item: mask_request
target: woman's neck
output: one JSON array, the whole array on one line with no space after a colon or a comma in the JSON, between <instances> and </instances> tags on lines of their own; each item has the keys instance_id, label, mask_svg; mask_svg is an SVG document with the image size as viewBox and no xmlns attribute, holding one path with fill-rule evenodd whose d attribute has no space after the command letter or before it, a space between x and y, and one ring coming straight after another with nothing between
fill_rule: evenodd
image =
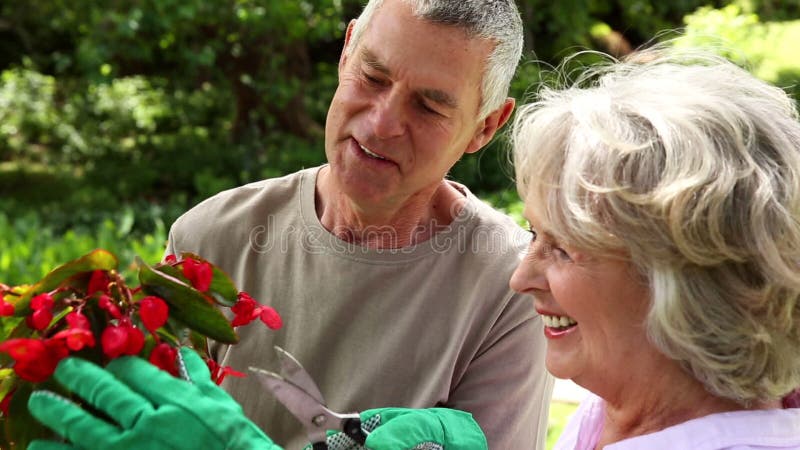
<instances>
[{"instance_id":1,"label":"woman's neck","mask_svg":"<svg viewBox=\"0 0 800 450\"><path fill-rule=\"evenodd\" d=\"M675 363L670 361L669 368L663 367L653 376L630 380L615 391L608 390L601 395L605 401L604 426L596 448L601 449L606 445L626 439L651 433L697 418L716 413L749 409L761 409L780 408L779 402L760 402L746 407L732 400L716 396L707 391L702 384L683 370Z\"/></svg>"}]
</instances>

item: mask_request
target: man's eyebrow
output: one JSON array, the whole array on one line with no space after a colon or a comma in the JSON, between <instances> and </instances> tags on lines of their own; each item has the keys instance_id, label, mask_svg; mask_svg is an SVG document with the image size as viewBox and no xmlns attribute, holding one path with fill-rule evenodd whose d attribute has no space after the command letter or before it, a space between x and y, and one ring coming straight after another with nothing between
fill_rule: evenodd
<instances>
[{"instance_id":1,"label":"man's eyebrow","mask_svg":"<svg viewBox=\"0 0 800 450\"><path fill-rule=\"evenodd\" d=\"M452 109L455 109L459 106L457 100L447 92L437 89L420 89L419 95L445 107ZM385 75L389 76L391 75L391 71L386 65L379 61L377 56L373 52L366 48L363 48L361 52L361 58L365 65Z\"/></svg>"},{"instance_id":2,"label":"man's eyebrow","mask_svg":"<svg viewBox=\"0 0 800 450\"><path fill-rule=\"evenodd\" d=\"M368 49L364 48L361 53L361 57L365 64L373 69L378 71L385 75L389 75L392 73L387 66L386 66L378 60L377 56Z\"/></svg>"},{"instance_id":3,"label":"man's eyebrow","mask_svg":"<svg viewBox=\"0 0 800 450\"><path fill-rule=\"evenodd\" d=\"M451 109L456 109L458 106L458 101L449 94L443 91L436 89L424 89L419 92L423 97L427 98L436 103L444 106Z\"/></svg>"}]
</instances>

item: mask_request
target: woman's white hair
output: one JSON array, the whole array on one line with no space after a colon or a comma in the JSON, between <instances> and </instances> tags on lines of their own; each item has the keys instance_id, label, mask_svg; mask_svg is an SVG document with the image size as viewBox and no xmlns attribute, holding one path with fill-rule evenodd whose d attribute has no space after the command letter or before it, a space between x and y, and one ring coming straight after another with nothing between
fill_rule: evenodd
<instances>
[{"instance_id":1,"label":"woman's white hair","mask_svg":"<svg viewBox=\"0 0 800 450\"><path fill-rule=\"evenodd\" d=\"M483 119L503 104L508 96L509 87L522 54L523 44L523 36L522 21L514 0L401 0L410 5L415 15L430 22L459 28L465 31L469 36L492 41L495 46L487 61L482 80L479 118ZM350 43L344 51L349 55L358 44L363 33L369 25L375 12L381 7L385 0L369 0L356 22Z\"/></svg>"},{"instance_id":2,"label":"woman's white hair","mask_svg":"<svg viewBox=\"0 0 800 450\"><path fill-rule=\"evenodd\" d=\"M782 90L759 80L725 59L699 50L673 49L663 46L636 53L627 59L593 67L571 86L561 89L543 88L537 101L519 108L513 128L514 159L519 192L526 204L556 237L579 248L607 255L626 254L651 289L651 305L646 324L650 338L659 350L680 363L713 394L743 403L777 399L800 385L800 128L796 105Z\"/></svg>"}]
</instances>

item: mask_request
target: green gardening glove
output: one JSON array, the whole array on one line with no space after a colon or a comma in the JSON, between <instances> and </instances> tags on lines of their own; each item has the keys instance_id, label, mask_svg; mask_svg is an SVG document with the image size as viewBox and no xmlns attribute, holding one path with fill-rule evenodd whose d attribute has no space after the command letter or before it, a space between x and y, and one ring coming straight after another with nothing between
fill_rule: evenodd
<instances>
[{"instance_id":1,"label":"green gardening glove","mask_svg":"<svg viewBox=\"0 0 800 450\"><path fill-rule=\"evenodd\" d=\"M181 353L189 380L178 379L140 358L126 357L115 359L104 369L90 362L76 358L67 358L58 365L55 376L60 383L115 421L111 423L93 415L67 399L48 391L38 391L32 394L28 403L30 412L41 422L71 442L74 446L39 440L31 443L28 450L109 449L171 449L282 450L255 425L246 418L239 404L213 382L205 362L192 349L182 348Z\"/></svg>"},{"instance_id":2,"label":"green gardening glove","mask_svg":"<svg viewBox=\"0 0 800 450\"><path fill-rule=\"evenodd\" d=\"M441 408L418 409L400 408L380 408L365 411L360 414L363 429L369 433L364 446L371 450L488 450L488 445L482 430L469 413L453 409ZM358 450L364 448L341 432L328 435L327 442L330 450Z\"/></svg>"}]
</instances>

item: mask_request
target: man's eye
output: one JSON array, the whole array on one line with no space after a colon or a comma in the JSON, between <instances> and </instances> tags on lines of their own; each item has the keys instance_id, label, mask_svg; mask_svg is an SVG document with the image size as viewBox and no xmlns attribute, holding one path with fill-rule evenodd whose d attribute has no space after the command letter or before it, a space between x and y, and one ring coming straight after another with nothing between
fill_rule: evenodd
<instances>
[{"instance_id":1,"label":"man's eye","mask_svg":"<svg viewBox=\"0 0 800 450\"><path fill-rule=\"evenodd\" d=\"M378 85L382 84L382 81L378 78L370 75L366 73L363 74L364 77L369 83Z\"/></svg>"},{"instance_id":2,"label":"man's eye","mask_svg":"<svg viewBox=\"0 0 800 450\"><path fill-rule=\"evenodd\" d=\"M420 106L426 113L437 114L438 116L439 112L431 107L426 103L424 102L420 102Z\"/></svg>"}]
</instances>

